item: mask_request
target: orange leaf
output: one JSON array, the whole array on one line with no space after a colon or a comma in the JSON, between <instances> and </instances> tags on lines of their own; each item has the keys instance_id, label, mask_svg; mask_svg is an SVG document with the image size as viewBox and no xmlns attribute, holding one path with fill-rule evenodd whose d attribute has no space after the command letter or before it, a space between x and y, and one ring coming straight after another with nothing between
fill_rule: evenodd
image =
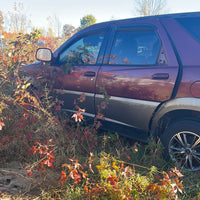
<instances>
[{"instance_id":1,"label":"orange leaf","mask_svg":"<svg viewBox=\"0 0 200 200\"><path fill-rule=\"evenodd\" d=\"M14 62L15 64L18 60L17 56L15 56L14 58Z\"/></svg>"},{"instance_id":2,"label":"orange leaf","mask_svg":"<svg viewBox=\"0 0 200 200\"><path fill-rule=\"evenodd\" d=\"M121 171L124 167L124 163L122 161L121 165L121 169L120 167Z\"/></svg>"},{"instance_id":3,"label":"orange leaf","mask_svg":"<svg viewBox=\"0 0 200 200\"><path fill-rule=\"evenodd\" d=\"M65 171L62 170L61 172L60 179L66 181L67 181L67 177Z\"/></svg>"},{"instance_id":4,"label":"orange leaf","mask_svg":"<svg viewBox=\"0 0 200 200\"><path fill-rule=\"evenodd\" d=\"M83 172L84 171L79 170L79 171L82 175L83 178L85 178L89 175Z\"/></svg>"},{"instance_id":5,"label":"orange leaf","mask_svg":"<svg viewBox=\"0 0 200 200\"><path fill-rule=\"evenodd\" d=\"M126 156L128 160L131 160L131 157L128 155Z\"/></svg>"},{"instance_id":6,"label":"orange leaf","mask_svg":"<svg viewBox=\"0 0 200 200\"><path fill-rule=\"evenodd\" d=\"M88 187L86 186L84 186L84 189L87 193L88 191Z\"/></svg>"},{"instance_id":7,"label":"orange leaf","mask_svg":"<svg viewBox=\"0 0 200 200\"><path fill-rule=\"evenodd\" d=\"M62 167L68 167L68 164L62 164Z\"/></svg>"},{"instance_id":8,"label":"orange leaf","mask_svg":"<svg viewBox=\"0 0 200 200\"><path fill-rule=\"evenodd\" d=\"M5 127L5 124L4 123L0 121L0 129L1 131L4 125Z\"/></svg>"}]
</instances>

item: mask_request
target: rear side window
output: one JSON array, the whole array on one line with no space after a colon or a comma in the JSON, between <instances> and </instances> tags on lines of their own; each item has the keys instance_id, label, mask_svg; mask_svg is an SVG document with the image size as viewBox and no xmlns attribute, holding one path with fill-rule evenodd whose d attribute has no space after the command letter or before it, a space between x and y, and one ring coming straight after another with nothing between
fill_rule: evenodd
<instances>
[{"instance_id":1,"label":"rear side window","mask_svg":"<svg viewBox=\"0 0 200 200\"><path fill-rule=\"evenodd\" d=\"M109 59L109 64L122 65L152 65L156 64L157 59L161 45L160 40L157 34L152 30L135 30L133 31L120 31L116 32Z\"/></svg>"},{"instance_id":2,"label":"rear side window","mask_svg":"<svg viewBox=\"0 0 200 200\"><path fill-rule=\"evenodd\" d=\"M79 40L75 42L64 51L60 54L59 60L59 64L62 65L70 64L71 65L82 65L91 64L91 65L96 63L99 52L104 38L104 34L94 34L96 35L91 35L80 38Z\"/></svg>"},{"instance_id":3,"label":"rear side window","mask_svg":"<svg viewBox=\"0 0 200 200\"><path fill-rule=\"evenodd\" d=\"M177 18L176 21L184 27L188 33L194 37L194 38L200 42L200 17L189 17L187 18Z\"/></svg>"}]
</instances>

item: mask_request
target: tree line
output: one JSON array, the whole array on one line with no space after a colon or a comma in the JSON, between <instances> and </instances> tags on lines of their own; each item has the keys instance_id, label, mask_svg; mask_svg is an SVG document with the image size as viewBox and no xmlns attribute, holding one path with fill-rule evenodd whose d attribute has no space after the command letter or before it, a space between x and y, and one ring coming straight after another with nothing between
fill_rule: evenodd
<instances>
[{"instance_id":1,"label":"tree line","mask_svg":"<svg viewBox=\"0 0 200 200\"><path fill-rule=\"evenodd\" d=\"M36 29L40 31L43 36L52 38L53 37L63 38L64 37L71 37L71 35L80 30L88 26L96 23L96 18L92 15L87 15L80 19L80 26L77 28L70 24L66 24L62 25L58 17L56 16L48 16L46 19L47 23L47 27L45 28L37 28L33 26L30 18L25 12L24 6L22 2L15 2L13 8L13 10L8 12L9 13L2 13L1 9L0 11L0 33L4 32L3 31L11 33L17 33L21 32L25 33L30 32Z\"/></svg>"},{"instance_id":2,"label":"tree line","mask_svg":"<svg viewBox=\"0 0 200 200\"><path fill-rule=\"evenodd\" d=\"M17 33L22 32L26 33L38 29L43 36L52 38L54 37L63 38L67 38L71 37L74 33L88 26L96 23L96 18L92 15L87 15L81 18L80 21L80 25L77 29L72 25L67 23L62 26L61 22L57 16L48 16L46 19L47 23L47 27L45 28L37 28L33 26L30 18L25 12L24 6L22 2L15 2L13 6L13 10L8 12L9 13L2 13L1 9L0 11L0 32L5 31L11 33ZM135 9L135 12L139 14L140 16L157 15L161 13L166 6L166 0L133 0L133 5Z\"/></svg>"}]
</instances>

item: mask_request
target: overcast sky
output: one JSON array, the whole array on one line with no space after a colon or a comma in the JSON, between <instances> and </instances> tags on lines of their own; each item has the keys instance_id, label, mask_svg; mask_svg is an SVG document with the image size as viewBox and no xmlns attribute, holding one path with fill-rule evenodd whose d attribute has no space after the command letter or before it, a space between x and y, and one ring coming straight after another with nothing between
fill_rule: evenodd
<instances>
[{"instance_id":1,"label":"overcast sky","mask_svg":"<svg viewBox=\"0 0 200 200\"><path fill-rule=\"evenodd\" d=\"M80 26L80 19L84 16L88 14L92 14L97 20L97 22L108 21L112 19L118 19L136 17L137 15L135 11L135 5L134 0L97 0L99 1L93 0L0 0L0 10L6 15L8 11L12 12L13 8L14 2L23 2L27 16L29 16L32 22L32 25L36 27L44 27L47 23L47 17L49 16L53 17L57 16L62 24L70 24L76 27ZM200 11L200 0L167 0L167 5L164 12L168 13L183 12L187 12Z\"/></svg>"}]
</instances>

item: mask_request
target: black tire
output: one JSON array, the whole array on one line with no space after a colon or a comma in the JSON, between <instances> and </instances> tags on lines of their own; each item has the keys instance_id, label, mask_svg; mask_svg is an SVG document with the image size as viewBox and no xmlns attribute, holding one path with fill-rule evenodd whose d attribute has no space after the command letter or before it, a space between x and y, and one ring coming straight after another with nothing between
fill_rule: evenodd
<instances>
[{"instance_id":1,"label":"black tire","mask_svg":"<svg viewBox=\"0 0 200 200\"><path fill-rule=\"evenodd\" d=\"M195 171L200 170L200 123L195 121L189 120L183 120L174 123L167 127L161 137L161 141L163 144L165 148L164 153L165 158L169 159L170 158L174 161L178 163L179 166L184 168L190 171Z\"/></svg>"}]
</instances>

